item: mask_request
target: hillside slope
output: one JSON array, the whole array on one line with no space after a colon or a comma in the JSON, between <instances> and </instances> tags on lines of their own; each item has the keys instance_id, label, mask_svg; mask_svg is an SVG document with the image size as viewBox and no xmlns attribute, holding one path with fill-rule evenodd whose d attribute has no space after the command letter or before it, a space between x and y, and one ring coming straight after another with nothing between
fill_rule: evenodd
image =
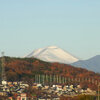
<instances>
[{"instance_id":1,"label":"hillside slope","mask_svg":"<svg viewBox=\"0 0 100 100\"><path fill-rule=\"evenodd\" d=\"M67 77L74 78L78 77L83 78L87 77L88 78L100 79L100 74L96 74L95 72L89 71L85 69L73 67L73 66L66 64L53 63L49 63L39 60L35 58L15 58L5 57L5 66L7 78L9 80L20 80L24 77L31 77L35 74L46 74L59 75ZM1 61L0 64L1 66Z\"/></svg>"},{"instance_id":2,"label":"hillside slope","mask_svg":"<svg viewBox=\"0 0 100 100\"><path fill-rule=\"evenodd\" d=\"M98 55L96 56L91 58L87 60L82 60L72 63L73 67L74 66L85 68L92 71L97 72L99 72L100 74L100 55Z\"/></svg>"}]
</instances>

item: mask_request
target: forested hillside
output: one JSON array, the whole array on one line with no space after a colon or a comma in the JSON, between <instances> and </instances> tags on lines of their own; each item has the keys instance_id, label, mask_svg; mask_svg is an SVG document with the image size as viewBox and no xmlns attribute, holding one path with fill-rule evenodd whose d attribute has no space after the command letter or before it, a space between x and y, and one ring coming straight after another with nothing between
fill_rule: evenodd
<instances>
[{"instance_id":1,"label":"forested hillside","mask_svg":"<svg viewBox=\"0 0 100 100\"><path fill-rule=\"evenodd\" d=\"M83 79L87 78L90 79L99 80L100 82L100 74L94 73L96 72L89 71L85 69L79 68L74 67L70 65L57 63L50 63L46 62L33 58L17 58L5 57L5 69L8 82L9 81L15 81L22 80L26 78L33 79L33 76L36 74L40 74L55 75L59 75L65 77L74 78L72 79L79 78L85 78ZM0 66L1 64L1 59L0 61Z\"/></svg>"}]
</instances>

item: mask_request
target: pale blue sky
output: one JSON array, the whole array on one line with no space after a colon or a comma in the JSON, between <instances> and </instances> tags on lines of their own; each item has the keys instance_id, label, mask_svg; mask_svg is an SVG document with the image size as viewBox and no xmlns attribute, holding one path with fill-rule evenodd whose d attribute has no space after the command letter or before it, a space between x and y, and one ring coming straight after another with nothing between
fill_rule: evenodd
<instances>
[{"instance_id":1,"label":"pale blue sky","mask_svg":"<svg viewBox=\"0 0 100 100\"><path fill-rule=\"evenodd\" d=\"M98 55L100 54L100 0L0 0L0 52L5 50L5 54L9 56L23 56L29 53L35 49L48 46L55 45L69 52L75 56L82 59L87 59L93 56Z\"/></svg>"}]
</instances>

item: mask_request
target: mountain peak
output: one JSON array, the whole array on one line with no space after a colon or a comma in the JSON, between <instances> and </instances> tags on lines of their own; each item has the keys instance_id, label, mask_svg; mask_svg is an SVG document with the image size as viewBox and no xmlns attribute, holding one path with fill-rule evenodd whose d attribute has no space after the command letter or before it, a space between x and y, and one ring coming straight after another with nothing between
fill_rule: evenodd
<instances>
[{"instance_id":1,"label":"mountain peak","mask_svg":"<svg viewBox=\"0 0 100 100\"><path fill-rule=\"evenodd\" d=\"M92 71L97 72L99 72L100 74L100 55L97 55L93 57L86 60L82 60L72 63L72 65L79 67L85 68Z\"/></svg>"},{"instance_id":2,"label":"mountain peak","mask_svg":"<svg viewBox=\"0 0 100 100\"><path fill-rule=\"evenodd\" d=\"M91 58L90 59L100 58L100 55L97 55Z\"/></svg>"},{"instance_id":3,"label":"mountain peak","mask_svg":"<svg viewBox=\"0 0 100 100\"><path fill-rule=\"evenodd\" d=\"M46 47L51 49L58 48L57 46L56 46L48 46L50 47Z\"/></svg>"},{"instance_id":4,"label":"mountain peak","mask_svg":"<svg viewBox=\"0 0 100 100\"><path fill-rule=\"evenodd\" d=\"M26 57L31 58L29 57L34 57L44 61L51 62L56 62L68 64L78 61L78 59L73 56L62 49L57 47L58 46L48 46L50 47L42 48L38 49L27 55Z\"/></svg>"}]
</instances>

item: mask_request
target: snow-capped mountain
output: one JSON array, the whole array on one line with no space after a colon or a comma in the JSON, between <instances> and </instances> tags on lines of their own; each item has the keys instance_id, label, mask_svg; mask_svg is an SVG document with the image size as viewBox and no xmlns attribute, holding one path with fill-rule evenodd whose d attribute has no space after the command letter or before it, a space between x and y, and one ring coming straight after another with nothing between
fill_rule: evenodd
<instances>
[{"instance_id":1,"label":"snow-capped mountain","mask_svg":"<svg viewBox=\"0 0 100 100\"><path fill-rule=\"evenodd\" d=\"M80 60L76 62L75 62L71 64L77 67L85 68L92 71L97 72L99 72L100 74L100 55L98 55L96 56L91 58L87 60Z\"/></svg>"},{"instance_id":2,"label":"snow-capped mountain","mask_svg":"<svg viewBox=\"0 0 100 100\"><path fill-rule=\"evenodd\" d=\"M78 61L78 59L73 56L60 48L59 48L55 46L49 46L51 47L41 48L36 50L24 57L28 58L33 57L34 57L44 61L51 62L56 62L68 64Z\"/></svg>"}]
</instances>

